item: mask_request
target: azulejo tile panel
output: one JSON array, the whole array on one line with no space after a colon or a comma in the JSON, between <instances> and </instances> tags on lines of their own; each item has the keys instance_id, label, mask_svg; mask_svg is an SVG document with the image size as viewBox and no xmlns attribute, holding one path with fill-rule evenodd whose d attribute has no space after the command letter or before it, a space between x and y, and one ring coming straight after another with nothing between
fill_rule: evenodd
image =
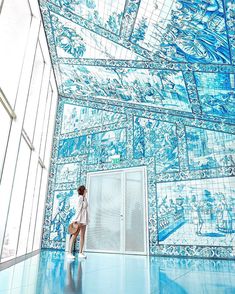
<instances>
[{"instance_id":1,"label":"azulejo tile panel","mask_svg":"<svg viewBox=\"0 0 235 294\"><path fill-rule=\"evenodd\" d=\"M125 2L124 0L115 1L108 1L102 2L98 0L79 1L79 0L75 1L61 0L50 0L50 2L58 6L66 7L67 10L91 22L117 34L119 32L124 10Z\"/></svg>"},{"instance_id":2,"label":"azulejo tile panel","mask_svg":"<svg viewBox=\"0 0 235 294\"><path fill-rule=\"evenodd\" d=\"M60 66L64 82L61 86L64 93L72 97L78 94L88 94L115 99L126 102L144 103L142 104L157 106L164 109L183 110L181 111L191 112L191 109L185 83L182 72L178 71L143 69L123 68L92 66L75 66L64 64Z\"/></svg>"},{"instance_id":3,"label":"azulejo tile panel","mask_svg":"<svg viewBox=\"0 0 235 294\"><path fill-rule=\"evenodd\" d=\"M220 154L233 156L233 135L235 131L231 125L213 123L208 121L187 119L183 120L176 116L163 114L139 109L128 109L120 105L108 105L102 99L98 102L60 97L56 123L55 136L54 140L43 234L43 248L64 248L66 229L69 221L75 213L76 189L79 184L86 183L86 176L87 172L110 170L139 166L146 166L147 172L148 204L149 250L151 254L221 258L230 258L235 256L234 241L235 208L234 199L235 167L234 162L222 165L198 165L193 160L202 159L207 160L208 153L220 162ZM65 105L72 105L70 109L78 107L96 115L99 122L101 112L95 110L105 110L105 125L91 124L89 129L80 129L77 137L73 120L67 119L68 127L62 123L67 112ZM209 148L207 153L200 153L202 140L199 135L198 147L193 145L193 138L199 134L207 139L203 149ZM115 127L113 113L126 114L126 120L118 122L119 128ZM111 159L114 154L120 154L120 161L114 163ZM68 134L61 131L66 128L74 131ZM230 130L230 134L223 132ZM201 126L207 127L201 130Z\"/></svg>"},{"instance_id":4,"label":"azulejo tile panel","mask_svg":"<svg viewBox=\"0 0 235 294\"><path fill-rule=\"evenodd\" d=\"M56 179L56 183L62 183L75 182L77 179L80 173L80 165L77 163L67 163L65 164L57 164L57 170Z\"/></svg>"},{"instance_id":5,"label":"azulejo tile panel","mask_svg":"<svg viewBox=\"0 0 235 294\"><path fill-rule=\"evenodd\" d=\"M138 158L149 157L155 156L156 164L156 173L175 171L179 170L178 151L178 139L176 135L176 125L161 121L148 119L146 118L134 117L134 135L133 154L134 158Z\"/></svg>"},{"instance_id":6,"label":"azulejo tile panel","mask_svg":"<svg viewBox=\"0 0 235 294\"><path fill-rule=\"evenodd\" d=\"M96 133L89 135L85 135L78 137L66 139L59 140L58 156L59 158L75 156L84 155L88 155L88 164L94 164L98 162L102 163L111 161L111 157L116 154L119 154L121 160L124 160L126 156L126 133L125 129L118 129L118 130Z\"/></svg>"},{"instance_id":7,"label":"azulejo tile panel","mask_svg":"<svg viewBox=\"0 0 235 294\"><path fill-rule=\"evenodd\" d=\"M235 99L234 101L235 93L235 81L234 74L230 73L195 73L195 75L198 92L202 107L202 111L207 115L211 115L217 117L226 118L230 118L231 121L235 119Z\"/></svg>"},{"instance_id":8,"label":"azulejo tile panel","mask_svg":"<svg viewBox=\"0 0 235 294\"><path fill-rule=\"evenodd\" d=\"M103 126L110 123L111 120L114 123L121 121L126 121L126 115L108 111L97 109L79 106L71 104L64 104L63 117L62 121L61 134L65 134L79 131L88 129L93 127Z\"/></svg>"},{"instance_id":9,"label":"azulejo tile panel","mask_svg":"<svg viewBox=\"0 0 235 294\"><path fill-rule=\"evenodd\" d=\"M95 32L89 31L64 17L52 12L50 14L51 18L52 28L55 40L56 51L59 58L91 58L114 59L118 58L123 59L137 59L142 60L142 58L134 53L130 50L121 46L114 42L110 40L108 40L104 37L96 34Z\"/></svg>"},{"instance_id":10,"label":"azulejo tile panel","mask_svg":"<svg viewBox=\"0 0 235 294\"><path fill-rule=\"evenodd\" d=\"M233 195L235 187L235 183L234 178L219 178L215 179L211 179L187 181L163 183L157 185L158 205L158 223L159 243L175 245L179 244L183 245L216 246L232 246L234 241L235 233L234 213L235 209L235 203Z\"/></svg>"},{"instance_id":11,"label":"azulejo tile panel","mask_svg":"<svg viewBox=\"0 0 235 294\"><path fill-rule=\"evenodd\" d=\"M212 131L201 128L186 127L187 149L188 150L189 164L190 169L194 170L199 169L206 169L223 166L235 166L235 135L233 134L221 132Z\"/></svg>"},{"instance_id":12,"label":"azulejo tile panel","mask_svg":"<svg viewBox=\"0 0 235 294\"><path fill-rule=\"evenodd\" d=\"M132 42L136 42L141 46L150 50L155 53L156 57L161 57L180 62L221 63L230 63L231 59L226 28L226 14L222 0L206 2L204 1L150 1L142 0L140 5L135 24L134 31L132 35ZM228 12L230 16L232 4L228 4Z\"/></svg>"},{"instance_id":13,"label":"azulejo tile panel","mask_svg":"<svg viewBox=\"0 0 235 294\"><path fill-rule=\"evenodd\" d=\"M51 218L50 229L50 241L54 241L65 242L65 240L67 232L67 228L71 219L76 216L76 202L77 194L76 190L68 190L66 191L55 191L53 197L54 201L53 202L53 206Z\"/></svg>"}]
</instances>

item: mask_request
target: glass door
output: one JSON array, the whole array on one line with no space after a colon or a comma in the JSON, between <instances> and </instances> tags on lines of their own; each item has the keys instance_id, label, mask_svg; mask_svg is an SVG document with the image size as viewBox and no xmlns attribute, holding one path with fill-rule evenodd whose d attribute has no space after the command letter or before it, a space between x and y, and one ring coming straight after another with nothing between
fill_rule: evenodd
<instances>
[{"instance_id":1,"label":"glass door","mask_svg":"<svg viewBox=\"0 0 235 294\"><path fill-rule=\"evenodd\" d=\"M86 251L107 252L141 254L147 254L147 213L146 204L145 181L145 170L142 166L141 168L133 168L114 171L97 172L88 174L88 196L90 221L87 230Z\"/></svg>"},{"instance_id":2,"label":"glass door","mask_svg":"<svg viewBox=\"0 0 235 294\"><path fill-rule=\"evenodd\" d=\"M94 251L115 252L121 252L120 225L120 217L122 209L122 177L121 173L113 173L105 173L90 175L89 179L88 190L89 212L90 218L88 229L86 244L87 249Z\"/></svg>"}]
</instances>

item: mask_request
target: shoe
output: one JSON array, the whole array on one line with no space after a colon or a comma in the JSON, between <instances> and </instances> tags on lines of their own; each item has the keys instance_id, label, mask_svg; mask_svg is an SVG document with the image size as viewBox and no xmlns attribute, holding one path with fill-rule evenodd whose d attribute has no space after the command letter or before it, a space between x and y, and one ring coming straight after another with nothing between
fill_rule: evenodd
<instances>
[{"instance_id":1,"label":"shoe","mask_svg":"<svg viewBox=\"0 0 235 294\"><path fill-rule=\"evenodd\" d=\"M83 253L79 253L78 256L78 258L84 258L84 259L88 257L84 254Z\"/></svg>"},{"instance_id":2,"label":"shoe","mask_svg":"<svg viewBox=\"0 0 235 294\"><path fill-rule=\"evenodd\" d=\"M76 258L75 257L73 254L69 253L67 254L67 258L72 259Z\"/></svg>"}]
</instances>

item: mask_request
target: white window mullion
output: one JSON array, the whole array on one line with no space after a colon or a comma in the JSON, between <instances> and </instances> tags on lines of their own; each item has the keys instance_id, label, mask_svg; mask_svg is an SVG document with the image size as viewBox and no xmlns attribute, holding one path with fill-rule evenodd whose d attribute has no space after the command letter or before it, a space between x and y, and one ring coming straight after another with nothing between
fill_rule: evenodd
<instances>
[{"instance_id":1,"label":"white window mullion","mask_svg":"<svg viewBox=\"0 0 235 294\"><path fill-rule=\"evenodd\" d=\"M9 115L12 119L16 119L16 115L13 108L11 106L3 92L3 91L0 87L0 102L3 106Z\"/></svg>"},{"instance_id":2,"label":"white window mullion","mask_svg":"<svg viewBox=\"0 0 235 294\"><path fill-rule=\"evenodd\" d=\"M35 150L35 149L32 143L25 130L23 128L22 130L22 135L24 138L29 147L32 151Z\"/></svg>"}]
</instances>

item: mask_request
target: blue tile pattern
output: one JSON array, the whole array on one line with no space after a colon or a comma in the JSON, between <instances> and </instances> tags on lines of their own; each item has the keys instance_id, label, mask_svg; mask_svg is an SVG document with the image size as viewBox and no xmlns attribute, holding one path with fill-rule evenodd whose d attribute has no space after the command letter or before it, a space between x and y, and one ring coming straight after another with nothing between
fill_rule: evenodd
<instances>
[{"instance_id":1,"label":"blue tile pattern","mask_svg":"<svg viewBox=\"0 0 235 294\"><path fill-rule=\"evenodd\" d=\"M139 35L143 34L144 36L138 40L140 45L145 48L151 47L154 53L168 59L180 62L221 63L230 63L231 59L225 22L226 14L225 8L222 0L215 0L210 2L204 1L153 1L149 3L146 10L146 0L141 2L134 29L134 38L136 33Z\"/></svg>"},{"instance_id":2,"label":"blue tile pattern","mask_svg":"<svg viewBox=\"0 0 235 294\"><path fill-rule=\"evenodd\" d=\"M66 1L41 1L40 2L52 58L61 92L67 96L90 95L94 97L102 96L121 100L128 106L130 102L147 103L154 107L159 107L167 109L181 110L187 112L191 110L195 116L200 116L202 109L207 117L212 120L214 116L225 119L230 123L234 118L234 75L235 69L232 65L235 47L233 30L234 16L234 6L233 1L227 1L224 6L223 1L215 1L208 3L203 0L190 3L186 1L170 1L166 3L162 1L155 5L155 2L139 1L128 1L122 12L123 16L121 23L119 35L95 20L89 21L83 15L84 11L90 11L104 6L112 14L113 8L116 4L100 1L91 4L81 1L76 2ZM226 84L227 90L219 88L212 93L209 85L212 75L219 71L215 78L218 84L224 79L223 74L230 76L230 85ZM111 75L110 86L96 74L97 70ZM147 18L147 29L145 24L143 29L138 27ZM198 82L202 77L197 75L198 71L202 73L203 85ZM82 65L71 70L71 65ZM117 4L120 10L123 6L123 2ZM194 13L197 6L201 9ZM219 95L223 95L223 99L218 99ZM137 85L130 85L136 80ZM206 78L208 71L212 74ZM117 91L111 91L114 86ZM138 45L144 43L145 47Z\"/></svg>"},{"instance_id":3,"label":"blue tile pattern","mask_svg":"<svg viewBox=\"0 0 235 294\"><path fill-rule=\"evenodd\" d=\"M91 95L95 95L101 97L109 97L113 99L117 99L124 102L132 102L146 104L166 109L181 110L187 112L191 112L191 109L182 72L172 71L167 70L163 71L156 70L123 68L119 69L113 67L83 66L60 65L60 69L63 73L62 75L65 81L61 86L62 91L66 96L73 97L78 94Z\"/></svg>"},{"instance_id":4,"label":"blue tile pattern","mask_svg":"<svg viewBox=\"0 0 235 294\"><path fill-rule=\"evenodd\" d=\"M207 169L222 166L235 166L235 135L227 133L211 131L200 128L196 128L186 127L186 131L187 147L189 159L189 165L190 169Z\"/></svg>"},{"instance_id":5,"label":"blue tile pattern","mask_svg":"<svg viewBox=\"0 0 235 294\"><path fill-rule=\"evenodd\" d=\"M158 228L160 244L170 244L175 245L180 243L182 245L199 245L222 246L225 244L232 246L235 241L235 225L233 217L234 203L233 192L235 188L235 183L232 178L222 178L218 179L212 179L187 181L162 183L157 185L158 203Z\"/></svg>"},{"instance_id":6,"label":"blue tile pattern","mask_svg":"<svg viewBox=\"0 0 235 294\"><path fill-rule=\"evenodd\" d=\"M43 248L64 248L66 230L69 220L73 216L76 200L76 188L79 183L85 183L87 172L106 170L146 165L148 176L149 248L151 254L158 254L205 257L234 257L233 243L235 234L234 227L234 180L235 170L233 158L233 135L227 132L233 130L225 124L223 128L223 132L219 131L221 125L216 123L204 122L204 126L210 129L196 127L197 122L185 118L186 125L176 116L155 113L130 109L124 109L120 106L113 106L95 102L86 101L91 107L85 107L87 112L97 116L99 122L100 112L111 120L114 112L127 114L127 120L114 122L107 124L79 130L79 138L76 132L68 133L61 133L62 123L67 105L77 107L84 105L85 100L71 99L60 97L57 118L49 183L49 187L44 226L43 241ZM202 216L202 230L197 232L197 220L193 220L188 216L193 214ZM120 154L120 162L114 164L111 157L116 154ZM195 202L201 202L200 207L196 207ZM187 235L194 230L195 235ZM198 135L199 139L194 141Z\"/></svg>"},{"instance_id":7,"label":"blue tile pattern","mask_svg":"<svg viewBox=\"0 0 235 294\"><path fill-rule=\"evenodd\" d=\"M75 196L77 192L72 190L68 191L55 191L54 196L54 201L53 205L52 216L50 226L50 240L53 241L65 242L65 240L67 232L67 228L69 224L71 219L75 217L76 213L76 205Z\"/></svg>"},{"instance_id":8,"label":"blue tile pattern","mask_svg":"<svg viewBox=\"0 0 235 294\"><path fill-rule=\"evenodd\" d=\"M116 130L99 133L95 133L91 135L65 139L60 140L58 149L58 157L60 158L76 156L83 155L88 155L88 164L95 164L98 162L102 163L111 161L111 156L116 155L114 154L119 154L122 160L124 160L126 156L126 142L125 129Z\"/></svg>"},{"instance_id":9,"label":"blue tile pattern","mask_svg":"<svg viewBox=\"0 0 235 294\"><path fill-rule=\"evenodd\" d=\"M218 117L229 117L235 121L235 79L234 74L224 73L195 73L195 75L198 92L202 107L202 110L205 115L212 115Z\"/></svg>"},{"instance_id":10,"label":"blue tile pattern","mask_svg":"<svg viewBox=\"0 0 235 294\"><path fill-rule=\"evenodd\" d=\"M146 119L147 118L134 117L134 136L133 153L133 157L137 159L145 157L151 157L155 156L156 164L156 173L175 171L179 170L178 153L178 142L176 134L176 125L161 121Z\"/></svg>"},{"instance_id":11,"label":"blue tile pattern","mask_svg":"<svg viewBox=\"0 0 235 294\"><path fill-rule=\"evenodd\" d=\"M83 107L71 104L65 104L64 107L62 124L61 133L64 134L76 132L94 127L102 126L110 123L111 120L114 123L121 121L126 121L126 115L113 112L105 111L98 109Z\"/></svg>"},{"instance_id":12,"label":"blue tile pattern","mask_svg":"<svg viewBox=\"0 0 235 294\"><path fill-rule=\"evenodd\" d=\"M123 0L116 1L114 4L111 0L101 4L99 0L91 0L85 1L77 0L79 1L57 0L51 0L47 2L50 2L61 7L66 6L66 9L74 14L79 16L85 19L90 22L100 26L116 34L118 34L120 30L120 26L122 22L124 6L125 6L125 1ZM137 2L135 1L129 1L132 2Z\"/></svg>"},{"instance_id":13,"label":"blue tile pattern","mask_svg":"<svg viewBox=\"0 0 235 294\"><path fill-rule=\"evenodd\" d=\"M129 49L119 45L112 41L105 38L105 37L96 35L96 33L89 31L81 27L68 19L58 15L54 13L51 13L51 19L53 34L55 39L56 45L56 52L58 57L73 58L92 58L115 59L119 57L121 59L143 59L134 53Z\"/></svg>"},{"instance_id":14,"label":"blue tile pattern","mask_svg":"<svg viewBox=\"0 0 235 294\"><path fill-rule=\"evenodd\" d=\"M49 46L60 94L54 139L43 235L43 247L64 249L65 243L65 232L68 220L62 210L68 215L73 212L76 195L75 190L78 184L86 182L87 172L139 166L146 165L148 177L148 210L149 248L150 254L222 258L235 257L234 240L235 207L234 198L235 154L234 146L235 124L235 77L234 1L211 0L186 1L182 0L162 1L133 0L127 1L111 1L91 0L87 1L53 0L39 0ZM116 154L120 155L120 162L114 164L111 157Z\"/></svg>"}]
</instances>

